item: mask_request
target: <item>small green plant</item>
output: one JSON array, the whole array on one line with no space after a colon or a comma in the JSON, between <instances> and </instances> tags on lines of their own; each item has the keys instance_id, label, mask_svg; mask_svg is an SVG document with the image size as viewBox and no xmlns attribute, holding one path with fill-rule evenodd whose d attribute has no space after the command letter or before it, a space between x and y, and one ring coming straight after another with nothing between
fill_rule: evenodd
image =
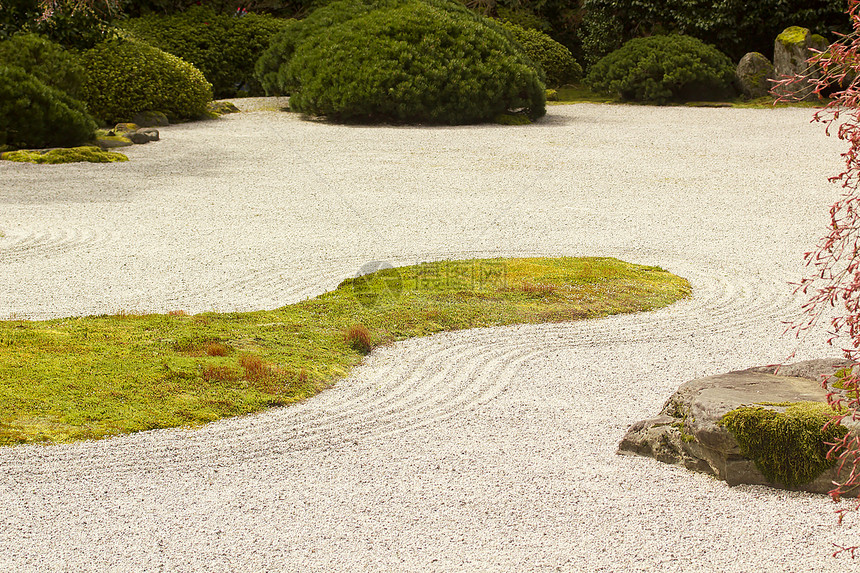
<instances>
[{"instance_id":1,"label":"small green plant","mask_svg":"<svg viewBox=\"0 0 860 573\"><path fill-rule=\"evenodd\" d=\"M122 28L137 38L193 64L198 68L212 85L214 97L219 99L243 95L255 96L264 94L262 87L253 75L255 62L268 47L274 34L284 28L289 21L251 13L236 18L235 14L218 13L210 6L193 6L186 11L168 16L153 14L140 18L129 19L121 23Z\"/></svg>"},{"instance_id":2,"label":"small green plant","mask_svg":"<svg viewBox=\"0 0 860 573\"><path fill-rule=\"evenodd\" d=\"M25 162L37 164L60 164L78 162L107 163L128 161L128 157L123 154L101 149L95 146L83 146L79 147L53 149L45 152L41 151L22 150L7 152L0 154L0 159L17 162Z\"/></svg>"},{"instance_id":3,"label":"small green plant","mask_svg":"<svg viewBox=\"0 0 860 573\"><path fill-rule=\"evenodd\" d=\"M167 115L171 121L197 118L205 115L207 104L212 98L211 86L200 71L190 64L161 50L135 40L111 40L100 44L83 54L82 61L86 71L86 77L81 90L82 98L93 115L107 123L129 122L137 112L159 111Z\"/></svg>"},{"instance_id":4,"label":"small green plant","mask_svg":"<svg viewBox=\"0 0 860 573\"><path fill-rule=\"evenodd\" d=\"M527 29L510 22L502 21L502 25L522 47L530 59L540 65L545 73L546 85L553 88L580 80L582 76L582 69L567 48L544 33L535 29Z\"/></svg>"},{"instance_id":5,"label":"small green plant","mask_svg":"<svg viewBox=\"0 0 860 573\"><path fill-rule=\"evenodd\" d=\"M499 25L450 0L339 0L316 10L306 19L292 24L274 38L272 44L257 63L257 75L268 93L290 94L290 109L307 114L326 116L337 121L463 124L492 121L498 114L522 111L534 120L545 114L545 89L541 71Z\"/></svg>"},{"instance_id":6,"label":"small green plant","mask_svg":"<svg viewBox=\"0 0 860 573\"><path fill-rule=\"evenodd\" d=\"M771 483L781 483L789 488L811 482L824 471L835 465L835 458L828 459L829 444L836 442L846 435L847 428L831 421L835 414L828 404L815 402L800 402L787 404L774 404L769 407L757 406L743 406L729 412L722 417L720 424L726 427L737 440L742 455L754 461L759 470ZM772 408L784 407L784 413Z\"/></svg>"},{"instance_id":7,"label":"small green plant","mask_svg":"<svg viewBox=\"0 0 860 573\"><path fill-rule=\"evenodd\" d=\"M20 68L0 63L0 148L38 148L75 146L92 140L97 126L83 104L62 91L49 86Z\"/></svg>"},{"instance_id":8,"label":"small green plant","mask_svg":"<svg viewBox=\"0 0 860 573\"><path fill-rule=\"evenodd\" d=\"M353 324L345 333L345 338L350 347L354 350L362 354L368 354L373 348L371 333L363 324Z\"/></svg>"},{"instance_id":9,"label":"small green plant","mask_svg":"<svg viewBox=\"0 0 860 573\"><path fill-rule=\"evenodd\" d=\"M602 59L591 68L585 82L596 91L619 96L624 100L661 104L671 101L704 101L734 97L732 85L735 71L730 59L716 49L692 37L680 35L669 35L634 39Z\"/></svg>"}]
</instances>

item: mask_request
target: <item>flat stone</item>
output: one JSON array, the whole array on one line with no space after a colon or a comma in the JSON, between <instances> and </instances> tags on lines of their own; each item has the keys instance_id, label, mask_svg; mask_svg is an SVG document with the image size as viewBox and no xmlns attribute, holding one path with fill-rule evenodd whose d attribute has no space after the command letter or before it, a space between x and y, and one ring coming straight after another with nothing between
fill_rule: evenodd
<instances>
[{"instance_id":1,"label":"flat stone","mask_svg":"<svg viewBox=\"0 0 860 573\"><path fill-rule=\"evenodd\" d=\"M141 128L133 132L125 134L134 144L144 144L153 141L159 141L159 131L153 128Z\"/></svg>"},{"instance_id":2,"label":"flat stone","mask_svg":"<svg viewBox=\"0 0 860 573\"><path fill-rule=\"evenodd\" d=\"M833 373L851 363L843 359L824 359L803 362L784 366L764 366L693 380L682 384L666 403L658 416L632 424L619 446L618 453L643 455L668 463L711 474L731 485L746 484L760 484L785 489L794 489L817 493L826 493L832 489L836 474L836 468L826 471L813 481L796 488L788 488L768 481L760 472L753 461L742 456L734 436L718 423L725 414L741 406L802 402L826 402L826 392L821 383L824 375L832 385L835 380ZM860 430L852 421L843 420L851 432Z\"/></svg>"},{"instance_id":3,"label":"flat stone","mask_svg":"<svg viewBox=\"0 0 860 573\"><path fill-rule=\"evenodd\" d=\"M216 115L222 115L240 112L239 108L231 102L223 101L212 101L207 104L207 111Z\"/></svg>"}]
</instances>

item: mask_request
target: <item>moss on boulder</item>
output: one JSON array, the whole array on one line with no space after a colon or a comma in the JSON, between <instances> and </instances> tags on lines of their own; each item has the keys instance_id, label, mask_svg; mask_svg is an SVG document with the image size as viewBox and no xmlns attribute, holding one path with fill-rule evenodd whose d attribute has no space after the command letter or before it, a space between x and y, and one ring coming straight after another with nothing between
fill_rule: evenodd
<instances>
[{"instance_id":1,"label":"moss on boulder","mask_svg":"<svg viewBox=\"0 0 860 573\"><path fill-rule=\"evenodd\" d=\"M780 483L788 487L795 487L812 481L835 464L834 460L827 460L828 444L842 438L847 432L847 428L836 423L827 425L835 413L826 403L807 402L765 404L742 406L727 413L721 418L720 424L728 429L737 441L742 455L754 461L758 469L770 481Z\"/></svg>"}]
</instances>

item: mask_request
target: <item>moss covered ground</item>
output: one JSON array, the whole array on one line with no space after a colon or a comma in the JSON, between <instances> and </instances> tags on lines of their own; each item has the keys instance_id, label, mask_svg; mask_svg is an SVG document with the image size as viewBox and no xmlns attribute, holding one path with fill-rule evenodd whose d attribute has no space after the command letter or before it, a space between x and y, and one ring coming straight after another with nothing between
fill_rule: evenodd
<instances>
[{"instance_id":1,"label":"moss covered ground","mask_svg":"<svg viewBox=\"0 0 860 573\"><path fill-rule=\"evenodd\" d=\"M203 424L210 421L292 403L314 395L348 373L371 347L402 339L467 328L574 320L656 309L690 295L689 282L658 268L634 265L607 258L499 259L431 263L382 271L343 282L336 290L306 301L269 311L188 315L180 310L164 314L94 316L38 321L0 321L0 444L72 441L151 429Z\"/></svg>"}]
</instances>

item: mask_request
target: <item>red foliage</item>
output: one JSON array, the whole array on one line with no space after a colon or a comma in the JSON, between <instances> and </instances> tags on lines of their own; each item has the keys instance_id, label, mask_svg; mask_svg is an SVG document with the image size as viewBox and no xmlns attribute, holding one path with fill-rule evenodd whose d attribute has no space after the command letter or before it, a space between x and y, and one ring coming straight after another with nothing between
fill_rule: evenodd
<instances>
[{"instance_id":1,"label":"red foliage","mask_svg":"<svg viewBox=\"0 0 860 573\"><path fill-rule=\"evenodd\" d=\"M838 339L846 357L854 363L854 368L841 379L843 389L828 388L828 401L834 410L834 420L828 423L837 423L846 418L860 421L860 0L850 0L849 14L854 28L853 33L842 36L823 53L816 53L810 58L807 73L777 81L777 85L796 88L798 92L811 83L818 95L832 91L830 104L814 113L813 121L825 123L828 136L836 125L838 139L848 142L848 150L842 154L846 170L829 180L841 183L843 192L839 200L831 206L829 232L818 243L814 250L804 255L807 266L813 271L797 285L797 292L810 296L803 306L802 318L789 326L799 334L809 330L829 307L840 309L830 321L829 344L836 345ZM830 495L836 501L860 488L860 439L849 433L839 442L831 444L829 456L838 462L840 483L835 483ZM847 513L860 509L859 504L837 510L840 524ZM836 554L845 552L852 556L860 546L848 547L838 546ZM819 79L811 73L816 67Z\"/></svg>"}]
</instances>

